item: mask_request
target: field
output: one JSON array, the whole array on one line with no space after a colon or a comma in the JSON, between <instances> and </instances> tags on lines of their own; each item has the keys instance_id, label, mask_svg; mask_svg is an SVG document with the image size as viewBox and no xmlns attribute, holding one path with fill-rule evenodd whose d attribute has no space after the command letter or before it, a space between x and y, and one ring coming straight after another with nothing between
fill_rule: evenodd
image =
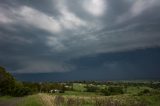
<instances>
[{"instance_id":1,"label":"field","mask_svg":"<svg viewBox=\"0 0 160 106\"><path fill-rule=\"evenodd\" d=\"M139 96L141 97L135 96L124 95L110 96L105 97L103 96L67 96L69 95L60 96L48 94L40 93L42 94L38 94L25 97L21 100L20 100L16 103L14 103L12 102L18 99L13 98L4 103L1 103L0 106L159 106L160 104L160 96Z\"/></svg>"},{"instance_id":2,"label":"field","mask_svg":"<svg viewBox=\"0 0 160 106\"><path fill-rule=\"evenodd\" d=\"M12 97L8 96L0 97L0 106L160 106L160 93L159 89L155 89L147 86L128 86L127 88L123 88L124 92L121 94L112 94L107 96L102 94L99 90L102 89L109 88L109 86L104 84L96 85L89 84L91 85L89 86L95 86L99 88L98 91L88 92L86 86L86 84L80 83L73 83L73 89L71 90L67 90L63 93L38 93L36 94L23 97Z\"/></svg>"}]
</instances>

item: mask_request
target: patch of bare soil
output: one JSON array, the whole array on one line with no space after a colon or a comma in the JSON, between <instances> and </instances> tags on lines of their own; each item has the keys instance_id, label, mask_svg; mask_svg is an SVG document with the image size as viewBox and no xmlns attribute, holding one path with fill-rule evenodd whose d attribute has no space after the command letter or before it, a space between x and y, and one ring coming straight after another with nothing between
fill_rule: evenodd
<instances>
[{"instance_id":1,"label":"patch of bare soil","mask_svg":"<svg viewBox=\"0 0 160 106\"><path fill-rule=\"evenodd\" d=\"M18 97L16 98L11 99L4 101L0 101L0 106L15 106L24 99L22 97Z\"/></svg>"}]
</instances>

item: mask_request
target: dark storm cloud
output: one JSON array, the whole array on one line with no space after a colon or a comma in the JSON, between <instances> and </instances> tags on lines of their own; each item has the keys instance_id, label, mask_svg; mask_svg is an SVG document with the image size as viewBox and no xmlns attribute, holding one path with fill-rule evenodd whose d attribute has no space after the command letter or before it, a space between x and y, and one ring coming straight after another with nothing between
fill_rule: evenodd
<instances>
[{"instance_id":1,"label":"dark storm cloud","mask_svg":"<svg viewBox=\"0 0 160 106\"><path fill-rule=\"evenodd\" d=\"M94 56L86 56L82 58L76 59L72 62L78 66L76 70L64 73L59 73L33 74L15 74L15 76L21 80L34 81L54 81L83 80L132 80L159 80L159 76L160 72L159 73L160 66L159 68L160 59L159 52L160 54L160 49L156 48L152 48L154 49L150 49L131 51L127 52L115 53L106 53Z\"/></svg>"},{"instance_id":2,"label":"dark storm cloud","mask_svg":"<svg viewBox=\"0 0 160 106\"><path fill-rule=\"evenodd\" d=\"M77 70L84 66L82 62L78 64L73 62L87 56L93 56L93 58L102 53L113 53L133 51L139 49L144 49L156 47L160 47L160 16L159 12L160 6L160 0L91 0L47 0L43 1L35 0L4 0L0 2L0 63L14 73L40 73L61 72L65 72ZM85 65L89 73L93 68L99 70L103 70L107 67L119 69L125 66L116 60L113 62L99 63L98 58L93 60L97 65L92 65L92 68L89 64ZM133 67L129 63L128 67Z\"/></svg>"}]
</instances>

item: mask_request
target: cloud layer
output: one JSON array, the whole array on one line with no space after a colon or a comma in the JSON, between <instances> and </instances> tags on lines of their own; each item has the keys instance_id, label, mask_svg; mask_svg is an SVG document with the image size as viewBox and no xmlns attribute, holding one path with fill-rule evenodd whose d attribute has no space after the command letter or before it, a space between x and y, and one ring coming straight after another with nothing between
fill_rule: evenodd
<instances>
[{"instance_id":1,"label":"cloud layer","mask_svg":"<svg viewBox=\"0 0 160 106\"><path fill-rule=\"evenodd\" d=\"M78 58L82 58L86 56L91 56L100 54L105 53L115 53L125 51L133 51L138 49L142 49L158 47L160 46L160 16L159 12L160 6L160 0L91 0L44 0L46 1L30 0L25 1L17 0L6 0L0 2L0 60L1 64L9 68L9 70L15 73L35 73L62 72L66 72L74 70L78 67L73 61Z\"/></svg>"}]
</instances>

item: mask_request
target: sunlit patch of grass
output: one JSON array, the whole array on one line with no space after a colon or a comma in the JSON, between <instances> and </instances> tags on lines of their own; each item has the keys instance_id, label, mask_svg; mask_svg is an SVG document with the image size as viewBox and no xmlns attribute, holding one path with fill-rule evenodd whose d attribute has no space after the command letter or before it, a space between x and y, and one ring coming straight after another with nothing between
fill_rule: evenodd
<instances>
[{"instance_id":1,"label":"sunlit patch of grass","mask_svg":"<svg viewBox=\"0 0 160 106\"><path fill-rule=\"evenodd\" d=\"M73 89L77 91L82 91L80 92L86 91L86 87L85 89L86 84L77 83L73 83Z\"/></svg>"},{"instance_id":2,"label":"sunlit patch of grass","mask_svg":"<svg viewBox=\"0 0 160 106\"><path fill-rule=\"evenodd\" d=\"M24 97L24 99L16 106L44 106L40 99L39 95L30 95L32 96L28 96Z\"/></svg>"},{"instance_id":3,"label":"sunlit patch of grass","mask_svg":"<svg viewBox=\"0 0 160 106\"><path fill-rule=\"evenodd\" d=\"M42 103L43 103L43 106L54 106L54 101L55 97L51 95L42 93L40 94L38 94L40 98Z\"/></svg>"},{"instance_id":4,"label":"sunlit patch of grass","mask_svg":"<svg viewBox=\"0 0 160 106\"><path fill-rule=\"evenodd\" d=\"M152 96L143 96L137 97L141 100L142 100L148 104L150 105L148 106L160 106L160 95L156 95Z\"/></svg>"}]
</instances>

